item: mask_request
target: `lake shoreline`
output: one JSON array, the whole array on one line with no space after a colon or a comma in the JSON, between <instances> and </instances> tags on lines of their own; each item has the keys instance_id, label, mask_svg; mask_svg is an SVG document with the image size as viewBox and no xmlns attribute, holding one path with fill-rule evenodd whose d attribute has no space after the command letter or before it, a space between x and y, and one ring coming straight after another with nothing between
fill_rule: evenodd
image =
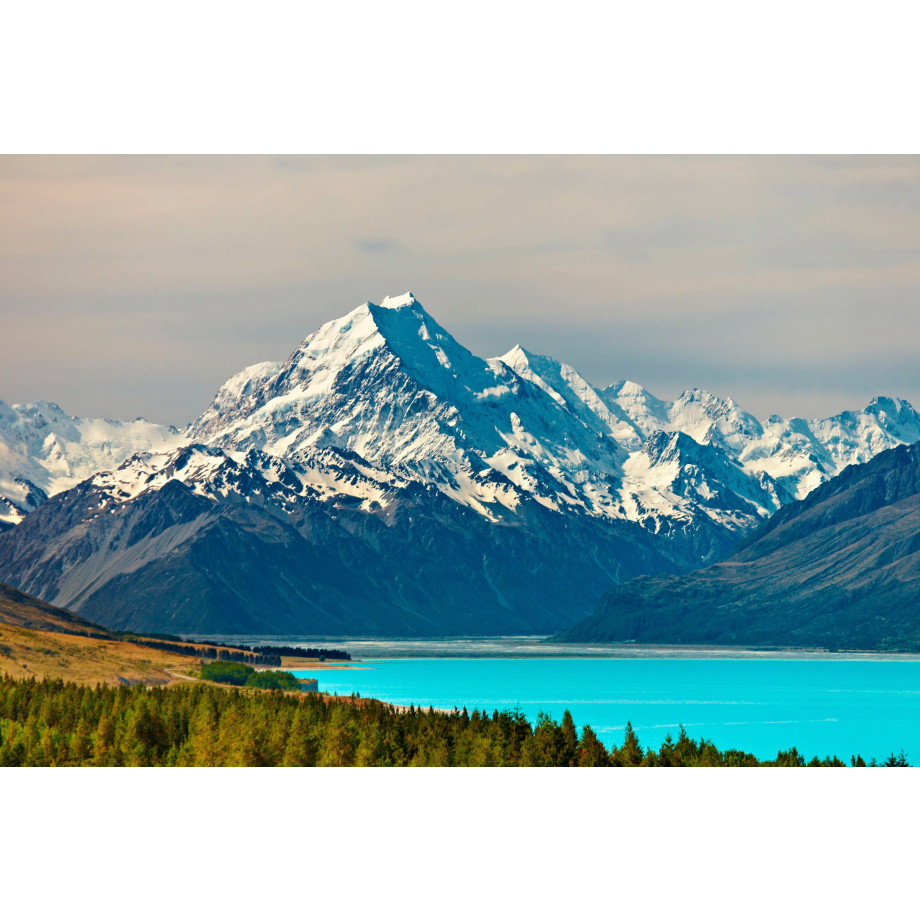
<instances>
[{"instance_id":1,"label":"lake shoreline","mask_svg":"<svg viewBox=\"0 0 920 920\"><path fill-rule=\"evenodd\" d=\"M544 636L463 637L412 639L400 637L298 637L284 636L284 644L309 646L321 643L325 646L348 650L353 662L400 658L465 658L496 659L500 658L583 659L768 660L811 660L920 661L920 652L902 652L867 650L830 650L824 648L641 644L628 643L606 644L547 643ZM226 636L195 637L200 641L206 639L235 643L254 643L254 637ZM349 667L349 662L326 661L326 667ZM259 642L278 642L280 637L258 637Z\"/></svg>"},{"instance_id":2,"label":"lake shoreline","mask_svg":"<svg viewBox=\"0 0 920 920\"><path fill-rule=\"evenodd\" d=\"M387 704L450 711L454 708L489 712L519 709L535 725L542 712L558 720L568 708L579 728L589 723L602 743L620 745L629 721L643 745L657 747L670 735L676 739L682 725L693 738L707 738L722 750L745 750L763 759L794 746L807 757L862 755L866 759L883 758L902 749L915 761L920 749L920 660L892 662L849 658L697 658L567 658L407 658L365 660L362 667L295 673L299 677L317 677L323 693L376 699Z\"/></svg>"}]
</instances>

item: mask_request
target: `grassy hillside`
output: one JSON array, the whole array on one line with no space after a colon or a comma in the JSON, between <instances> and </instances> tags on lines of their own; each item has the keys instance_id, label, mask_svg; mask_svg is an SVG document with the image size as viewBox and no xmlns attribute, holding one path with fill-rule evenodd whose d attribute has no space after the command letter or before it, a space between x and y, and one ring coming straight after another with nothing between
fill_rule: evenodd
<instances>
[{"instance_id":1,"label":"grassy hillside","mask_svg":"<svg viewBox=\"0 0 920 920\"><path fill-rule=\"evenodd\" d=\"M189 679L188 672L197 673L200 659L237 654L256 664L266 662L246 650L217 647L212 644L115 633L61 608L52 606L0 582L0 673L11 676L62 679L82 684L162 684ZM313 659L286 657L283 664L290 668L303 667Z\"/></svg>"},{"instance_id":2,"label":"grassy hillside","mask_svg":"<svg viewBox=\"0 0 920 920\"><path fill-rule=\"evenodd\" d=\"M34 629L0 623L0 673L17 678L27 677L65 679L79 684L92 685L100 682L111 685L140 683L163 684L183 679L183 673L197 666L197 659L152 649L113 639L79 636Z\"/></svg>"},{"instance_id":3,"label":"grassy hillside","mask_svg":"<svg viewBox=\"0 0 920 920\"><path fill-rule=\"evenodd\" d=\"M197 660L188 656L144 647L118 638L111 631L85 620L69 611L43 602L0 582L0 673L16 678L28 677L65 679L81 684L163 684L182 679L181 673L197 665Z\"/></svg>"},{"instance_id":4,"label":"grassy hillside","mask_svg":"<svg viewBox=\"0 0 920 920\"><path fill-rule=\"evenodd\" d=\"M112 638L114 634L109 630L82 618L68 610L48 604L22 592L0 581L0 624L66 633Z\"/></svg>"}]
</instances>

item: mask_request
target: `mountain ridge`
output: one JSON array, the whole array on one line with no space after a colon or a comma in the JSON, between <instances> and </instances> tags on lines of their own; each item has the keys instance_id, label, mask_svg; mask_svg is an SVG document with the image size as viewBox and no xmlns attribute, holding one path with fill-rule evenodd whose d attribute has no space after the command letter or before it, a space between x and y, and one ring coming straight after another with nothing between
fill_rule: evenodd
<instances>
[{"instance_id":1,"label":"mountain ridge","mask_svg":"<svg viewBox=\"0 0 920 920\"><path fill-rule=\"evenodd\" d=\"M555 638L565 641L618 641L817 646L856 649L920 649L920 443L889 449L863 464L851 466L805 498L784 508L747 538L725 561L685 575L643 577L616 587L602 599L595 613Z\"/></svg>"},{"instance_id":2,"label":"mountain ridge","mask_svg":"<svg viewBox=\"0 0 920 920\"><path fill-rule=\"evenodd\" d=\"M58 428L68 422L72 430L103 423L103 433L87 446L85 436L55 437L36 449L37 434L31 431L32 451L9 428L27 427L9 406L0 416L0 459L0 525L12 526L52 495L101 470L113 468L133 454L196 442L238 449L256 447L283 457L312 448L346 450L390 466L415 465L414 476L426 478L425 464L448 460L449 476L435 468L432 481L455 481L452 497L493 518L517 507L522 490L551 505L607 517L647 521L652 532L660 529L662 513L673 520L692 517L684 503L667 492L674 482L625 483L624 468L658 431L680 431L701 444L721 450L751 481L746 497L757 496L743 531L855 461L864 461L882 449L920 439L920 415L904 400L876 396L862 412L847 411L825 420L783 419L775 415L761 423L734 402L693 387L671 402L658 399L637 384L622 380L601 391L591 386L574 368L517 346L501 358L477 359L434 321L410 292L375 304L367 302L307 337L285 362L265 362L248 367L228 380L199 418L181 430L148 423L74 419L55 407ZM389 391L366 400L366 392L388 376ZM43 415L40 404L27 404L19 415ZM725 524L734 537L740 525L729 519ZM117 429L135 427L128 438ZM349 384L360 391L348 398ZM384 356L367 363L368 354Z\"/></svg>"},{"instance_id":3,"label":"mountain ridge","mask_svg":"<svg viewBox=\"0 0 920 920\"><path fill-rule=\"evenodd\" d=\"M218 544L237 559L230 534L285 574L290 586L270 604L310 610L318 631L347 632L348 593L367 607L373 628L450 630L451 621L475 630L558 629L589 611L598 596L625 577L683 571L720 559L747 533L791 501L840 472L844 460L867 458L905 438L920 437L920 417L906 401L879 397L864 410L810 422L773 416L762 424L734 402L694 388L667 402L626 380L599 391L570 366L517 346L500 358L480 359L450 336L410 293L375 303L367 302L306 336L285 361L254 364L230 378L199 417L182 430L144 424L57 418L55 432L71 429L72 439L41 440L42 416L25 425L17 408L0 417L0 498L6 498L8 531L0 537L0 577L54 602L122 624L141 590L159 630L178 632L193 613L180 599L157 594L152 577L175 578L189 596L213 596L212 620L223 603L243 629L253 629L272 592L243 585L213 557ZM288 546L300 570L273 556L279 543ZM463 592L485 611L481 617L464 612ZM286 613L276 613L274 629L296 631ZM439 542L457 553L457 572L441 556ZM554 566L569 584L563 591L550 575ZM446 602L436 579L458 595ZM144 552L128 541L143 530ZM527 576L534 581L529 592L514 583ZM432 618L425 605L440 604L445 610Z\"/></svg>"}]
</instances>

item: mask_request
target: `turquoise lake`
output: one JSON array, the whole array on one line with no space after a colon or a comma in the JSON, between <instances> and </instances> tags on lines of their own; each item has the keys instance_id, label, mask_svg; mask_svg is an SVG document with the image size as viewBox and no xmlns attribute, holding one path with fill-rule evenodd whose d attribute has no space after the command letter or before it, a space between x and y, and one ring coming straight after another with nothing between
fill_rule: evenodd
<instances>
[{"instance_id":1,"label":"turquoise lake","mask_svg":"<svg viewBox=\"0 0 920 920\"><path fill-rule=\"evenodd\" d=\"M682 723L692 738L708 738L720 748L738 748L770 759L780 750L794 746L808 758L835 754L849 763L851 753L880 759L903 750L912 764L920 764L920 660L765 660L602 658L442 658L367 659L342 670L296 671L297 676L317 677L321 691L343 695L354 693L398 704L488 710L518 707L532 722L542 710L558 721L569 708L579 728L588 722L605 743L621 744L625 725L629 719L644 746L658 746L669 732L675 738Z\"/></svg>"}]
</instances>

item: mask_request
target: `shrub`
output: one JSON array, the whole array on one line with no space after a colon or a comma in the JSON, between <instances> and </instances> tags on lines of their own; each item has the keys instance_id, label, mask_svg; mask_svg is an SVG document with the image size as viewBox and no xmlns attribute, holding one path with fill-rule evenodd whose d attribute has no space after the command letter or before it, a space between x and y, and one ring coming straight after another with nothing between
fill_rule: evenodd
<instances>
[{"instance_id":1,"label":"shrub","mask_svg":"<svg viewBox=\"0 0 920 920\"><path fill-rule=\"evenodd\" d=\"M250 674L245 683L246 687L262 689L295 690L300 690L300 683L291 673L284 671L259 671Z\"/></svg>"},{"instance_id":2,"label":"shrub","mask_svg":"<svg viewBox=\"0 0 920 920\"><path fill-rule=\"evenodd\" d=\"M239 686L246 685L246 680L256 673L253 668L241 663L226 661L215 661L206 663L201 667L201 675L202 679Z\"/></svg>"}]
</instances>

